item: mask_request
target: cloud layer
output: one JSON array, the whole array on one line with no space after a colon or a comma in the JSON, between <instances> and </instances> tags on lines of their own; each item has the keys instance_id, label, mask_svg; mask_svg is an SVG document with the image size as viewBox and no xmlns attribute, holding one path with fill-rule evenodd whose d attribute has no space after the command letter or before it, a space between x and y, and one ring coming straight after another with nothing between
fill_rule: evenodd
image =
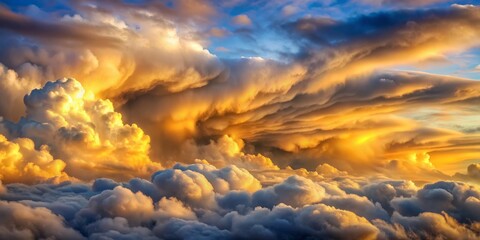
<instances>
[{"instance_id":1,"label":"cloud layer","mask_svg":"<svg viewBox=\"0 0 480 240\"><path fill-rule=\"evenodd\" d=\"M281 238L302 239L306 237L348 239L353 237L359 239L452 238L476 239L479 233L476 210L480 201L480 192L477 188L456 182L437 182L418 188L411 182L386 180L360 179L349 176L315 181L297 175L289 177L271 186L261 186L258 180L247 171L233 166L218 169L210 165L197 164L193 165L181 165L154 173L151 181L136 178L126 182L116 182L105 178L96 180L91 184L65 182L61 184L43 184L30 186L18 184L8 184L5 191L1 193L0 209L3 217L0 223L0 236L15 239L50 237L74 239L90 238L127 239L172 239L209 238L236 239L257 238L270 239ZM344 181L351 181L350 186L344 186Z\"/></svg>"}]
</instances>

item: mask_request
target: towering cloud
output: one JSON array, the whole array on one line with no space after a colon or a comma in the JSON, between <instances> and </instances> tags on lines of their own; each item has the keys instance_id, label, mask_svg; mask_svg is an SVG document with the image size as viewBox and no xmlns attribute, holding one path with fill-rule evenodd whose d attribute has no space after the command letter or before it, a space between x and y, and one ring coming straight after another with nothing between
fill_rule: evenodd
<instances>
[{"instance_id":1,"label":"towering cloud","mask_svg":"<svg viewBox=\"0 0 480 240\"><path fill-rule=\"evenodd\" d=\"M121 114L114 111L112 103L107 100L96 100L92 93L86 92L78 81L72 79L61 79L54 82L48 82L43 88L34 90L24 98L27 113L16 124L5 120L1 122L2 145L5 153L0 166L6 171L2 174L4 182L23 181L31 182L30 175L41 180L69 175L76 178L87 180L97 177L106 176L122 179L135 176L147 176L160 167L159 163L152 162L149 156L150 138L136 124L128 125L123 123Z\"/></svg>"}]
</instances>

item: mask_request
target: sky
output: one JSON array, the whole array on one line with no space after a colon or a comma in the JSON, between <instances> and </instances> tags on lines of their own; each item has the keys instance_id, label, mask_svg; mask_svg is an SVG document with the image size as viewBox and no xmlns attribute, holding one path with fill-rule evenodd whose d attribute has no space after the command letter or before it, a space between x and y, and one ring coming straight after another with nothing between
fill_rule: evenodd
<instances>
[{"instance_id":1,"label":"sky","mask_svg":"<svg viewBox=\"0 0 480 240\"><path fill-rule=\"evenodd\" d=\"M156 0L69 0L52 1L2 0L0 4L0 217L0 239L389 239L479 239L480 233L480 29L480 7L477 1L420 0L295 0Z\"/></svg>"}]
</instances>

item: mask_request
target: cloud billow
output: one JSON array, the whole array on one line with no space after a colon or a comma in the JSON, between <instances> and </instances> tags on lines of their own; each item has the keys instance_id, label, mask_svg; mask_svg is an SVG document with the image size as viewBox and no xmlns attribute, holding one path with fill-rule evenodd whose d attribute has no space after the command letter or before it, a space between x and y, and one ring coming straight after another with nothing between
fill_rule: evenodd
<instances>
[{"instance_id":1,"label":"cloud billow","mask_svg":"<svg viewBox=\"0 0 480 240\"><path fill-rule=\"evenodd\" d=\"M151 181L144 180L143 185L134 184L137 180L117 183L111 180L99 179L93 184L75 183L32 185L7 184L0 196L1 209L8 212L0 223L0 236L16 239L20 236L70 238L78 239L104 237L132 239L139 238L168 239L198 237L211 238L287 238L300 239L308 237L347 239L353 237L361 239L408 238L438 237L443 238L461 237L474 240L480 234L475 226L475 214L471 211L478 208L480 192L477 188L454 182L436 182L415 190L415 185L408 190L410 196L400 192L405 188L398 181L374 180L361 181L349 176L350 181L358 182L358 194L347 194L341 187L335 193L324 189L341 185L334 179L317 182L294 175L272 186L258 187L254 190L235 187L223 188L213 188L219 180L208 176L225 171L229 168L217 169L210 165L197 164L193 165L179 165L174 169L166 169L154 174ZM380 203L369 199L380 199L385 195L380 191L372 191L372 186L388 185L397 191L387 202L394 210L388 213ZM243 174L236 177L236 181L251 181L252 176ZM56 223L47 225L39 223L46 220ZM169 178L162 178L166 174L175 174ZM204 169L199 171L189 169ZM432 197L442 195L446 197Z\"/></svg>"}]
</instances>

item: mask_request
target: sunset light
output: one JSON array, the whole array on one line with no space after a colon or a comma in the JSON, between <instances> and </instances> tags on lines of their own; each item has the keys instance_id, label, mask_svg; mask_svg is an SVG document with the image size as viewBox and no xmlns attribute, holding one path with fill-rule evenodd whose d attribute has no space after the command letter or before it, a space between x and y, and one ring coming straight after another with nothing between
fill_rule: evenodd
<instances>
[{"instance_id":1,"label":"sunset light","mask_svg":"<svg viewBox=\"0 0 480 240\"><path fill-rule=\"evenodd\" d=\"M476 1L421 0L124 0L1 0L0 5L0 239L386 239L480 239L480 4Z\"/></svg>"}]
</instances>

